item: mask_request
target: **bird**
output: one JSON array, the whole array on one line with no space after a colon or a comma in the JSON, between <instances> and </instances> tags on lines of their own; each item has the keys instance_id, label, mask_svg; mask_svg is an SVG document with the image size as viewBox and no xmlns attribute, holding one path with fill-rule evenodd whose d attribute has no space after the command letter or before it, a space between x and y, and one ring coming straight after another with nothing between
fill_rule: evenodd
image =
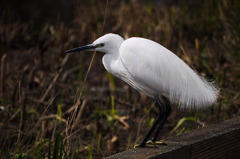
<instances>
[{"instance_id":1,"label":"bird","mask_svg":"<svg viewBox=\"0 0 240 159\"><path fill-rule=\"evenodd\" d=\"M159 110L159 112L149 131L137 147L144 147L149 143L157 143L157 139L162 129L164 124L171 113L173 104L177 104L179 108L188 109L200 109L207 108L215 103L219 94L219 90L214 81L210 82L204 78L200 76L175 54L163 46L158 43L148 39L139 37L132 37L124 40L119 34L109 33L97 38L93 43L68 50L64 53L71 53L85 51L96 51L105 53L102 59L102 63L107 71L114 76L124 81L139 92L145 94L154 100ZM155 134L151 134L155 131ZM149 140L151 136L153 137Z\"/></svg>"}]
</instances>

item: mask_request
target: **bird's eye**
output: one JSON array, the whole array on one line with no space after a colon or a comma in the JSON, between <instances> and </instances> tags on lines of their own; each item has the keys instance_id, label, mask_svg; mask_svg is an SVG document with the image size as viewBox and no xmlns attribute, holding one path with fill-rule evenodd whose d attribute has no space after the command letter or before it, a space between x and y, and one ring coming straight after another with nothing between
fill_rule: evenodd
<instances>
[{"instance_id":1,"label":"bird's eye","mask_svg":"<svg viewBox=\"0 0 240 159\"><path fill-rule=\"evenodd\" d=\"M96 48L100 48L104 46L104 43L99 43L101 44L98 44L94 47Z\"/></svg>"}]
</instances>

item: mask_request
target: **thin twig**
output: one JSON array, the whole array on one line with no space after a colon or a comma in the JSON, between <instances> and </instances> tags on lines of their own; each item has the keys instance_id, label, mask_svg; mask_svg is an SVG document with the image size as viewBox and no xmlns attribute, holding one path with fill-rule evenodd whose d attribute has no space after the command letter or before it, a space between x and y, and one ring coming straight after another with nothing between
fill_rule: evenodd
<instances>
[{"instance_id":1,"label":"thin twig","mask_svg":"<svg viewBox=\"0 0 240 159\"><path fill-rule=\"evenodd\" d=\"M80 121L82 114L87 102L87 100L83 100L83 101L80 108L77 116L74 122L72 127L73 129L77 126L79 121Z\"/></svg>"},{"instance_id":2,"label":"thin twig","mask_svg":"<svg viewBox=\"0 0 240 159\"><path fill-rule=\"evenodd\" d=\"M74 127L75 127L75 124L74 124L77 118L77 114L80 112L81 108L78 113L77 112L78 109L81 103L81 99L84 86L86 82L87 78L92 66L93 61L95 57L96 52L96 50L93 54L92 58L85 77L83 83L82 87L79 93L79 95L76 102L73 107L74 109L71 108L71 110L75 110L74 111L71 116L67 123L66 134L67 136L69 133L69 128L70 130L70 135L68 136L72 136L72 132ZM103 33L105 27L106 19L108 4L108 0L106 1L106 5L104 18L102 30ZM70 143L69 139L68 141L68 145Z\"/></svg>"},{"instance_id":3,"label":"thin twig","mask_svg":"<svg viewBox=\"0 0 240 159\"><path fill-rule=\"evenodd\" d=\"M58 72L53 79L51 83L48 87L44 94L40 99L40 102L43 102L48 94L49 94L50 91L58 79L63 70L63 67L67 62L69 58L69 54L66 54L61 64L60 68Z\"/></svg>"},{"instance_id":4,"label":"thin twig","mask_svg":"<svg viewBox=\"0 0 240 159\"><path fill-rule=\"evenodd\" d=\"M2 56L1 61L1 80L0 87L1 85L0 90L1 88L0 93L1 97L2 96L4 91L4 75L5 71L4 70L4 66L7 53L6 55L6 53Z\"/></svg>"},{"instance_id":5,"label":"thin twig","mask_svg":"<svg viewBox=\"0 0 240 159\"><path fill-rule=\"evenodd\" d=\"M30 133L31 135L33 131L37 129L36 128L40 125L40 123L44 117L51 105L55 99L56 98L56 94L49 103L47 107L46 108L37 122L34 126L29 132L22 140L23 141L19 142L19 145L22 145L27 139L30 135Z\"/></svg>"},{"instance_id":6,"label":"thin twig","mask_svg":"<svg viewBox=\"0 0 240 159\"><path fill-rule=\"evenodd\" d=\"M137 134L137 138L139 136L140 130L140 129L142 122L146 120L147 113L148 114L151 110L151 108L152 110L155 105L154 102L148 110L147 108L147 111L141 119L138 125ZM136 142L137 142L137 141L136 140Z\"/></svg>"},{"instance_id":7,"label":"thin twig","mask_svg":"<svg viewBox=\"0 0 240 159\"><path fill-rule=\"evenodd\" d=\"M73 124L76 118L77 112L78 109L81 103L80 99L81 101L81 99L84 86L87 80L88 75L91 69L92 64L95 56L96 52L94 52L93 56L92 56L90 64L87 71L86 75L84 79L83 85L80 92L76 102L73 107L74 107L74 111L73 114L72 114L69 122L71 129L70 133L71 133L73 128Z\"/></svg>"}]
</instances>

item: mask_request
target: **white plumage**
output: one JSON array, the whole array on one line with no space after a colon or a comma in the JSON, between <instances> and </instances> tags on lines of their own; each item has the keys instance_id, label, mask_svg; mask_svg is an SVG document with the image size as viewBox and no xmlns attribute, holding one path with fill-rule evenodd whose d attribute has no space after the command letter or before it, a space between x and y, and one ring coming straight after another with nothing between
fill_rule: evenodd
<instances>
[{"instance_id":1,"label":"white plumage","mask_svg":"<svg viewBox=\"0 0 240 159\"><path fill-rule=\"evenodd\" d=\"M156 131L151 141L155 143L164 124L171 112L171 105L169 101L173 103L178 103L180 107L189 109L194 108L203 108L212 105L216 100L219 92L213 83L207 81L195 73L189 66L173 53L156 42L147 39L134 37L126 40L115 34L107 34L95 40L92 44L76 48L66 51L66 53L81 51L94 51L94 50L106 53L103 57L102 61L106 70L115 76L123 80L140 92L142 92L153 98L159 108L159 113L152 126L143 140L138 146L143 147L146 145L147 141L156 128ZM162 96L163 101L159 101L159 96Z\"/></svg>"},{"instance_id":2,"label":"white plumage","mask_svg":"<svg viewBox=\"0 0 240 159\"><path fill-rule=\"evenodd\" d=\"M161 45L153 41L147 39L134 37L128 39L124 41L124 39L118 35L114 34L108 34L101 37L94 42L93 45L102 43L105 45L100 48L96 48L97 51L105 52L106 53L103 58L103 63L107 71L125 81L137 90L146 94L151 97L157 94L165 96L173 103L179 103L180 107L187 108L203 108L213 104L216 100L218 95L218 91L214 84L205 80L192 70L189 66L173 53Z\"/></svg>"}]
</instances>

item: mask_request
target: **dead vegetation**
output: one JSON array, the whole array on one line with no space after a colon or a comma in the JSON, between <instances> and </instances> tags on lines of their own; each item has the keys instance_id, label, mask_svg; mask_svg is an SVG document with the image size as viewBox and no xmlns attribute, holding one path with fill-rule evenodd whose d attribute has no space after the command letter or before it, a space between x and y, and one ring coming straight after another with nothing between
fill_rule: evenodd
<instances>
[{"instance_id":1,"label":"dead vegetation","mask_svg":"<svg viewBox=\"0 0 240 159\"><path fill-rule=\"evenodd\" d=\"M70 48L89 43L104 33L112 32L117 33L125 37L138 36L149 38L160 43L174 52L202 75L215 80L217 85L222 89L218 102L209 110L190 112L174 109L161 137L166 137L171 130L175 134L182 133L204 125L234 117L240 115L240 65L239 52L240 40L239 16L240 2L235 2L217 1L196 1L187 3L179 1L167 5L142 2L112 2L92 1L76 2L74 10L76 15L70 21L66 22L59 20L56 24L46 23L37 26L33 19L26 21L8 16L7 11L1 12L0 29L0 56L1 60L0 85L0 126L1 156L8 158L101 158L110 154L132 148L134 144L140 140L152 123L156 115L154 103L149 99L139 94L123 82L113 77L105 71L101 63L101 53L85 53L65 56L64 51Z\"/></svg>"}]
</instances>

